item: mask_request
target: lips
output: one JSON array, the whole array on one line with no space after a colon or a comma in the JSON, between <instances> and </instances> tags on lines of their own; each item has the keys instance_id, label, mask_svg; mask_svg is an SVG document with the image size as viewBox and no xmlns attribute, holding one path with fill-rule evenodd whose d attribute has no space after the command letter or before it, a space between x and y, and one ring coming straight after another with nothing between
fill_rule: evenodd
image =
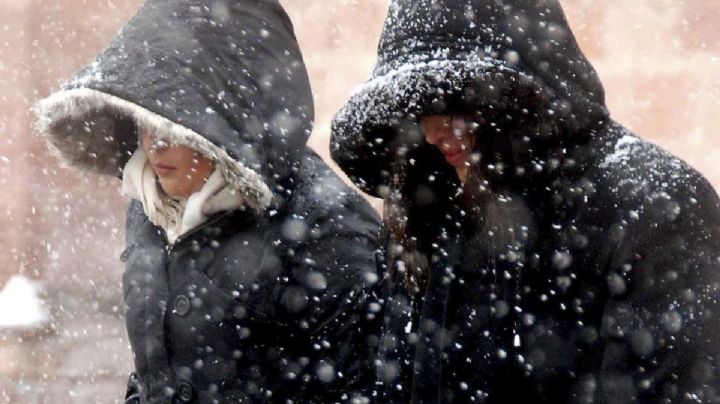
<instances>
[{"instance_id":1,"label":"lips","mask_svg":"<svg viewBox=\"0 0 720 404\"><path fill-rule=\"evenodd\" d=\"M443 152L444 157L449 164L453 166L458 166L462 164L466 161L466 154L467 154L465 150L459 149L461 150L447 151Z\"/></svg>"},{"instance_id":2,"label":"lips","mask_svg":"<svg viewBox=\"0 0 720 404\"><path fill-rule=\"evenodd\" d=\"M160 175L166 175L170 173L175 170L176 170L176 167L168 165L162 164L158 164L154 166L156 173Z\"/></svg>"}]
</instances>

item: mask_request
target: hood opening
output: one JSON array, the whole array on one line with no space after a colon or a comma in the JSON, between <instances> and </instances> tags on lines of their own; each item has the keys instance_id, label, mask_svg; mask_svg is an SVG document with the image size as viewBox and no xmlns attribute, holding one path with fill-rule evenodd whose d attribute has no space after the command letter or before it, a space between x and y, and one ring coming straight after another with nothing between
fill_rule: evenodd
<instances>
[{"instance_id":1,"label":"hood opening","mask_svg":"<svg viewBox=\"0 0 720 404\"><path fill-rule=\"evenodd\" d=\"M392 0L378 50L378 61L371 78L354 92L333 119L331 146L333 159L366 191L376 196L385 172L390 171L393 151L387 146L402 147L393 137L400 132L397 124L424 114L494 110L525 114L517 117L528 125L524 128L510 125L509 139L495 144L518 151L520 155L505 162L505 166L544 158L555 160L564 154L563 148L550 149L561 143L570 148L586 141L587 135L607 118L603 88L596 73L577 45L559 3L554 0L540 2L480 0L469 2L458 2L447 0ZM514 138L523 139L528 131L534 144L526 143L527 150ZM377 160L367 161L376 156L384 157Z\"/></svg>"},{"instance_id":2,"label":"hood opening","mask_svg":"<svg viewBox=\"0 0 720 404\"><path fill-rule=\"evenodd\" d=\"M36 127L63 161L75 167L117 177L137 142L123 122L129 120L166 136L171 143L186 145L216 162L227 182L243 193L250 207L257 211L265 210L279 199L279 187L302 160L314 117L313 98L305 65L289 19L278 0L237 0L223 3L222 11L205 0L148 0L92 63L62 85L61 90L37 104Z\"/></svg>"},{"instance_id":3,"label":"hood opening","mask_svg":"<svg viewBox=\"0 0 720 404\"><path fill-rule=\"evenodd\" d=\"M214 161L222 173L226 181L247 197L248 205L257 211L262 211L269 206L272 200L272 193L259 174L231 157L227 152L196 132L129 101L100 91L87 88L81 88L58 92L38 103L35 108L37 117L35 124L37 131L44 135L51 149L65 165L106 175L120 177L124 166L138 146L137 126L146 127L171 144L188 146Z\"/></svg>"},{"instance_id":4,"label":"hood opening","mask_svg":"<svg viewBox=\"0 0 720 404\"><path fill-rule=\"evenodd\" d=\"M416 65L400 69L366 84L337 115L333 123L332 156L358 186L366 192L380 197L383 186L387 185L392 166L398 155L427 144L417 122L421 116L446 114L479 115L505 132L493 134L494 141L488 142L487 133L479 132L478 146L485 146L485 150L477 150L490 157L493 146L508 143L501 148L506 150L511 146L520 153L517 157L503 156L504 165L530 165L530 161L540 159L534 153L540 149L524 147L521 138L531 140L533 144L556 145L561 142L561 130L556 123L552 105L542 84L538 80L494 60L472 65L460 59ZM385 106L372 106L365 103L379 99L386 100ZM492 152L492 158L500 158L499 154ZM529 125L523 128L521 122Z\"/></svg>"}]
</instances>

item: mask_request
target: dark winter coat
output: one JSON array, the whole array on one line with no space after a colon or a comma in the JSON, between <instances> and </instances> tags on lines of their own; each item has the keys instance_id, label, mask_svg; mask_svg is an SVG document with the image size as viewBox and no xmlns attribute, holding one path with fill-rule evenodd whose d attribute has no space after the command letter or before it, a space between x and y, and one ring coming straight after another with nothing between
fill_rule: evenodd
<instances>
[{"instance_id":1,"label":"dark winter coat","mask_svg":"<svg viewBox=\"0 0 720 404\"><path fill-rule=\"evenodd\" d=\"M305 147L313 122L313 101L305 67L287 15L276 0L226 2L149 0L94 63L38 106L38 128L67 163L98 173L118 176L137 145L137 126L147 127L172 143L192 147L213 160L229 184L239 190L247 202L247 209L217 213L170 245L163 230L151 223L137 200L128 209L123 287L128 332L137 371L129 380L128 402L339 402L368 393L374 381L370 373L377 336L371 288L377 279L374 256L378 219L371 206L339 179L316 154Z\"/></svg>"},{"instance_id":2,"label":"dark winter coat","mask_svg":"<svg viewBox=\"0 0 720 404\"><path fill-rule=\"evenodd\" d=\"M720 402L720 205L715 191L699 173L669 153L635 136L608 116L601 82L579 49L557 1L460 1L393 0L380 45L379 63L371 80L356 92L334 119L332 145L333 157L358 185L373 194L392 198L395 191L407 215L407 232L428 267L418 294L407 290L403 262L392 258L395 254L392 231L385 231L384 332L378 379L387 402L598 403L651 402ZM477 137L476 177L461 190L458 178L436 149L425 143L416 119L424 114L472 114L483 118Z\"/></svg>"},{"instance_id":3,"label":"dark winter coat","mask_svg":"<svg viewBox=\"0 0 720 404\"><path fill-rule=\"evenodd\" d=\"M373 322L366 319L370 312L368 292L376 277L372 253L377 225L372 209L341 182L316 155L308 155L303 161L286 207L271 215L260 217L249 211L224 212L216 215L169 246L161 229L150 223L138 202L133 203L128 211L127 250L122 254L128 268L123 277L123 290L128 308L126 320L140 380L153 402L159 401L170 387L181 402L284 402L289 399L299 402L341 402L357 394L366 394L372 379L367 377L372 364Z\"/></svg>"}]
</instances>

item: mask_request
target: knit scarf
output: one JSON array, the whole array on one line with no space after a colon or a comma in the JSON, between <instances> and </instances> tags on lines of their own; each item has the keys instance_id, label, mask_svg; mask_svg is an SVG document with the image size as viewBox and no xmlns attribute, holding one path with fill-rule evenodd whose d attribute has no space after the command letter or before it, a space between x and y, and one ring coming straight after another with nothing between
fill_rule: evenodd
<instances>
[{"instance_id":1,"label":"knit scarf","mask_svg":"<svg viewBox=\"0 0 720 404\"><path fill-rule=\"evenodd\" d=\"M245 200L239 192L228 185L220 170L216 169L208 179L202 188L187 198L177 199L170 197L163 191L142 147L139 147L126 165L123 172L122 195L141 201L145 212L151 222L165 230L168 243L173 244L179 237L205 222L210 215L218 212L245 208Z\"/></svg>"}]
</instances>

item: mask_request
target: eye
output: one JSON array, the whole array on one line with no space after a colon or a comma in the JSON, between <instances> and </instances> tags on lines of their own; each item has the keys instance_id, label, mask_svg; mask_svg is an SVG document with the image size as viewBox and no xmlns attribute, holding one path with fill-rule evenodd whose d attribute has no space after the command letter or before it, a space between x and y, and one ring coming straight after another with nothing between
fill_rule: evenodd
<instances>
[{"instance_id":1,"label":"eye","mask_svg":"<svg viewBox=\"0 0 720 404\"><path fill-rule=\"evenodd\" d=\"M169 147L169 143L165 140L164 139L154 138L153 141L152 145L154 149L163 149Z\"/></svg>"}]
</instances>

